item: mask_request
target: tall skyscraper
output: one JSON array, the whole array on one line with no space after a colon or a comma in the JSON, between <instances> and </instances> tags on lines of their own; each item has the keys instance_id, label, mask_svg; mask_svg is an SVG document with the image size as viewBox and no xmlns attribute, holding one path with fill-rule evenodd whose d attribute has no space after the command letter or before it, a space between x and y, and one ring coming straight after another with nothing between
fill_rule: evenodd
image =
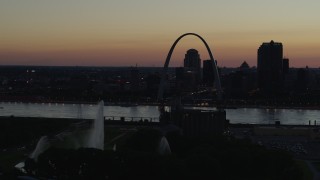
<instances>
[{"instance_id":1,"label":"tall skyscraper","mask_svg":"<svg viewBox=\"0 0 320 180\"><path fill-rule=\"evenodd\" d=\"M259 87L263 92L268 93L275 93L280 91L282 87L283 81L283 48L282 43L272 41L269 43L264 43L259 47L258 52L258 61L257 65L258 77L258 83Z\"/></svg>"},{"instance_id":2,"label":"tall skyscraper","mask_svg":"<svg viewBox=\"0 0 320 180\"><path fill-rule=\"evenodd\" d=\"M196 83L196 84L200 83L201 77L201 61L200 56L197 50L195 49L189 49L185 55L184 63L184 67L186 71L195 75Z\"/></svg>"},{"instance_id":3,"label":"tall skyscraper","mask_svg":"<svg viewBox=\"0 0 320 180\"><path fill-rule=\"evenodd\" d=\"M184 63L184 67L189 68L194 68L198 69L201 68L201 61L200 56L197 50L195 49L189 49L185 55Z\"/></svg>"}]
</instances>

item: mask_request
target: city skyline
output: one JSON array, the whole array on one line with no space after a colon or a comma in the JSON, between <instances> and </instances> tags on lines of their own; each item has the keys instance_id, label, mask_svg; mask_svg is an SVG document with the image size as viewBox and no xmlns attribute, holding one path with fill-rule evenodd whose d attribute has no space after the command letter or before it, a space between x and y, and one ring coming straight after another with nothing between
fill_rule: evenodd
<instances>
[{"instance_id":1,"label":"city skyline","mask_svg":"<svg viewBox=\"0 0 320 180\"><path fill-rule=\"evenodd\" d=\"M283 44L284 57L290 58L290 67L319 67L320 54L318 50L320 46L320 27L317 23L320 18L320 2L315 0L296 2L285 0L280 2L273 0L266 2L261 2L250 0L245 0L240 2L208 1L197 2L193 1L144 1L91 1L75 0L65 1L38 1L34 0L24 1L10 1L6 0L0 2L0 21L2 25L0 37L0 65L47 65L88 66L149 66L161 67L174 40L181 35L188 32L193 32L202 36L208 43L219 66L239 67L244 60L251 66L257 66L257 50L261 43L273 40ZM193 37L187 37L180 42L173 54L171 66L182 66L185 52L193 48L198 50L202 61L210 58L200 40Z\"/></svg>"}]
</instances>

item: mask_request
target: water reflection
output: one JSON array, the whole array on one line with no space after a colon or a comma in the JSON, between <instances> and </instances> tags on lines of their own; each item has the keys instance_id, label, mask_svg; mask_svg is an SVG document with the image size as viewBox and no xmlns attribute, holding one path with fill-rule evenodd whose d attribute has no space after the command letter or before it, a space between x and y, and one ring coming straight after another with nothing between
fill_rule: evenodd
<instances>
[{"instance_id":1,"label":"water reflection","mask_svg":"<svg viewBox=\"0 0 320 180\"><path fill-rule=\"evenodd\" d=\"M315 120L320 124L320 110L276 109L243 108L237 109L226 109L227 113L227 119L229 119L231 123L272 124L279 120L281 124L309 124L309 120L313 125ZM36 103L22 103L0 102L0 115L3 116L12 116L11 115L23 117L47 117L54 118L52 117L69 118L88 118L93 119L95 116L96 105L88 104L61 104L55 103L54 105L49 103L42 104ZM136 117L159 117L158 106L134 106L130 107L114 106L104 106L104 116L113 116ZM214 108L200 108L206 110L211 110ZM194 106L192 109L196 109Z\"/></svg>"}]
</instances>

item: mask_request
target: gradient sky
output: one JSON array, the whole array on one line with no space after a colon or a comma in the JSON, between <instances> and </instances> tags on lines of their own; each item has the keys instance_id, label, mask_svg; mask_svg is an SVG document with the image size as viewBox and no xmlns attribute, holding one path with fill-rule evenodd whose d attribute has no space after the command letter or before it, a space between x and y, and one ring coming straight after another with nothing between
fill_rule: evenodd
<instances>
[{"instance_id":1,"label":"gradient sky","mask_svg":"<svg viewBox=\"0 0 320 180\"><path fill-rule=\"evenodd\" d=\"M181 35L188 32L193 32L202 36L208 43L219 66L237 67L245 60L252 66L256 66L257 50L261 43L272 40L283 43L285 56L290 59L290 67L320 67L320 0L270 0L266 1L254 0L203 0L199 1L191 0L41 0L0 0L0 65L67 65L80 66L84 65L105 66L162 66L173 42ZM202 59L208 59L208 55L201 41L194 37L186 37L180 41L174 52L170 66L182 66L185 52L190 48L194 48L198 50Z\"/></svg>"}]
</instances>

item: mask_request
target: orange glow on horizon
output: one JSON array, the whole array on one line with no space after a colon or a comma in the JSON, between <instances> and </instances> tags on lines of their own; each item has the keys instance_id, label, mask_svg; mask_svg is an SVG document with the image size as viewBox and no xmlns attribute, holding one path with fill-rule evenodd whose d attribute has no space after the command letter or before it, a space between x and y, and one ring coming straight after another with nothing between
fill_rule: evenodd
<instances>
[{"instance_id":1,"label":"orange glow on horizon","mask_svg":"<svg viewBox=\"0 0 320 180\"><path fill-rule=\"evenodd\" d=\"M0 20L1 24L0 43L0 65L10 64L15 65L57 65L128 66L137 64L141 66L162 66L173 42L181 35L188 32L193 32L202 36L208 43L219 66L238 67L243 61L247 61L250 66L256 66L258 47L264 42L268 42L272 40L284 43L284 56L290 59L290 67L320 67L320 36L319 13L320 1L310 1L306 2L285 0L281 1L271 0L267 2L261 2L246 0L231 3L226 1L209 1L199 2L186 0L183 4L177 1L159 1L155 2L145 1L99 1L95 0L89 1L80 0L58 1L0 1ZM171 65L178 66L182 64L185 52L191 48L198 49L202 60L208 59L208 54L200 40L194 37L186 37L179 42L173 55Z\"/></svg>"}]
</instances>

